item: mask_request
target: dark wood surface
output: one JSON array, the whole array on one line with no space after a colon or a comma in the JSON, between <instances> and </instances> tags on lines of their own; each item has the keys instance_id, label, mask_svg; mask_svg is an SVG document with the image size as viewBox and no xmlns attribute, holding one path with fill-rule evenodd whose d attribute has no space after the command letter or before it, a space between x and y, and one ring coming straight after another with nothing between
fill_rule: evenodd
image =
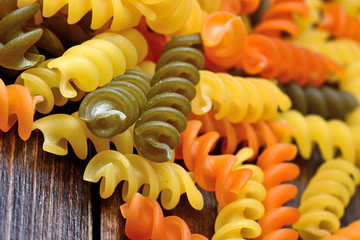
<instances>
[{"instance_id":1,"label":"dark wood surface","mask_svg":"<svg viewBox=\"0 0 360 240\"><path fill-rule=\"evenodd\" d=\"M120 214L119 206L123 203L121 199L121 184L112 197L104 200L98 196L99 184L90 184L82 180L82 175L86 166L87 160L78 160L71 150L67 156L56 156L42 151L43 135L37 131L33 132L31 138L25 142L19 138L15 128L7 133L0 133L0 179L1 183L0 194L0 239L122 239L126 239L124 232L125 221ZM170 211L164 211L164 215L177 215L185 220L193 233L200 233L210 238L214 232L213 228L217 212L217 204L213 193L202 191L205 199L204 209L200 212L192 209L185 196L181 197L180 204L174 209ZM299 196L287 204L294 206L298 205L300 195L318 166L321 162L319 155L315 153L312 159L307 161L298 158L294 161L301 167L301 176L294 182L299 188ZM346 213L342 221L343 225L360 218L360 187L347 208Z\"/></svg>"}]
</instances>

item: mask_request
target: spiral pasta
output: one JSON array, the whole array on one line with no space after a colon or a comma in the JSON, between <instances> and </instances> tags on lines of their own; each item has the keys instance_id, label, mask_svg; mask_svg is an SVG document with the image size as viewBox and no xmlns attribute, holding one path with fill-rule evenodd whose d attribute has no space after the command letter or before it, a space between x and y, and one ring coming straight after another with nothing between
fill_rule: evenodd
<instances>
[{"instance_id":1,"label":"spiral pasta","mask_svg":"<svg viewBox=\"0 0 360 240\"><path fill-rule=\"evenodd\" d=\"M328 236L321 239L323 240L349 240L356 239L360 238L360 220L356 220L347 226L339 229L335 233L330 236Z\"/></svg>"},{"instance_id":2,"label":"spiral pasta","mask_svg":"<svg viewBox=\"0 0 360 240\"><path fill-rule=\"evenodd\" d=\"M323 17L318 25L319 28L327 31L335 37L340 38L349 38L353 39L358 42L360 42L360 36L358 33L360 30L360 21L357 16L348 16L345 11L345 10L339 3L333 2L327 2L323 4L322 13Z\"/></svg>"},{"instance_id":3,"label":"spiral pasta","mask_svg":"<svg viewBox=\"0 0 360 240\"><path fill-rule=\"evenodd\" d=\"M299 148L299 152L304 159L310 159L314 145L315 143L318 146L322 156L326 160L331 160L337 155L353 163L358 159L358 148L355 144L358 138L358 131L356 126L348 126L347 124L340 120L335 119L327 121L320 116L311 114L311 115L304 116L299 112L295 110L291 110L278 116L277 121L282 121L296 128L296 134L292 137L284 140L287 141L291 141L291 138L295 140Z\"/></svg>"},{"instance_id":4,"label":"spiral pasta","mask_svg":"<svg viewBox=\"0 0 360 240\"><path fill-rule=\"evenodd\" d=\"M299 0L278 1L270 1L269 7L264 12L258 24L253 28L252 33L260 34L265 35L271 37L275 37L280 38L282 33L290 34L288 35L292 36L296 36L298 33L298 28L294 20L294 15L300 16L304 17L308 15L308 9L306 5L304 0Z\"/></svg>"},{"instance_id":5,"label":"spiral pasta","mask_svg":"<svg viewBox=\"0 0 360 240\"><path fill-rule=\"evenodd\" d=\"M132 196L131 201L120 206L120 210L123 217L127 219L125 226L125 234L131 239L146 239L161 240L165 239L194 240L206 240L207 238L198 234L191 234L189 227L182 219L176 216L172 216L164 217L161 207L156 200L150 197L145 197L138 193L136 193Z\"/></svg>"},{"instance_id":6,"label":"spiral pasta","mask_svg":"<svg viewBox=\"0 0 360 240\"><path fill-rule=\"evenodd\" d=\"M244 50L239 67L249 74L258 74L265 78L272 78L276 77L281 83L285 83L291 80L296 82L303 86L307 84L314 86L319 86L323 84L325 80L329 75L334 73L341 74L343 73L343 69L334 62L325 56L316 52L279 39L271 38L258 34L250 34L247 39L247 44ZM299 65L303 67L298 68Z\"/></svg>"},{"instance_id":7,"label":"spiral pasta","mask_svg":"<svg viewBox=\"0 0 360 240\"><path fill-rule=\"evenodd\" d=\"M345 120L347 114L356 109L359 105L358 100L350 93L345 91L341 91L329 86L323 86L319 88L315 88L310 86L307 86L303 88L299 86L296 82L291 82L281 87L284 91L290 98L292 102L292 108L297 110L304 115L309 114L317 114L326 119L338 119Z\"/></svg>"},{"instance_id":8,"label":"spiral pasta","mask_svg":"<svg viewBox=\"0 0 360 240\"><path fill-rule=\"evenodd\" d=\"M337 231L340 226L339 218L341 218L344 213L344 209L348 204L352 195L354 194L356 186L359 184L360 178L360 173L357 167L346 160L340 159L334 159L334 160L323 163L319 168L314 176L309 183L302 195L299 208L301 215L300 219L292 227L297 230L303 239L321 239Z\"/></svg>"},{"instance_id":9,"label":"spiral pasta","mask_svg":"<svg viewBox=\"0 0 360 240\"><path fill-rule=\"evenodd\" d=\"M220 210L215 222L215 233L212 239L214 240L229 239L231 238L236 239L245 239L258 237L261 233L261 227L256 221L264 215L265 210L263 205L261 202L265 199L266 193L265 187L263 186L264 174L260 168L252 164L241 164L253 155L253 150L247 148L243 148L236 154L237 160L236 166L234 166L233 170L238 169L250 169L253 173L250 179L244 186L237 198L237 199L230 203Z\"/></svg>"},{"instance_id":10,"label":"spiral pasta","mask_svg":"<svg viewBox=\"0 0 360 240\"><path fill-rule=\"evenodd\" d=\"M265 214L258 222L262 228L262 233L257 239L263 239L267 238L272 239L281 239L296 240L298 239L298 235L296 231L291 229L282 229L282 226L294 224L300 217L300 213L296 208L282 205L296 196L297 192L297 186L290 184L282 184L282 182L294 180L299 175L300 169L296 164L283 162L290 161L296 157L297 151L296 146L288 143L278 143L278 144L268 147L262 152L258 159L257 164L264 172L264 185L267 191L266 199L263 202L265 209Z\"/></svg>"},{"instance_id":11,"label":"spiral pasta","mask_svg":"<svg viewBox=\"0 0 360 240\"><path fill-rule=\"evenodd\" d=\"M272 82L264 79L250 78L234 77L225 73L215 73L205 70L200 71L200 81L196 88L197 93L195 97L191 102L192 110L195 114L200 115L204 114L210 111L211 107L217 111L215 118L217 119L221 119L225 117L232 123L240 122L244 119L251 123L260 120L271 120L277 113L278 107L282 111L287 111L291 105L290 99Z\"/></svg>"},{"instance_id":12,"label":"spiral pasta","mask_svg":"<svg viewBox=\"0 0 360 240\"><path fill-rule=\"evenodd\" d=\"M199 137L197 136L201 127L201 122L196 120L188 121L187 127L184 132L181 133L181 143L175 152L176 152L175 158L179 159L183 159L188 170L194 172L196 181L201 188L208 191L215 191L215 194L220 206L224 207L225 206L236 199L244 186L251 176L252 171L248 169L242 169L232 170L238 159L233 155L209 155L210 150L211 150L219 137L219 134L215 132L209 132Z\"/></svg>"},{"instance_id":13,"label":"spiral pasta","mask_svg":"<svg viewBox=\"0 0 360 240\"><path fill-rule=\"evenodd\" d=\"M200 192L196 187L189 173L179 165L171 162L163 163L155 163L147 160L139 155L131 154L125 154L112 150L107 150L99 153L92 158L85 169L83 179L92 182L98 182L102 176L100 187L100 193L101 197L106 198L110 197L119 183L124 180L125 182L122 189L122 197L125 202L130 201L132 196L144 185L143 194L152 198L156 199L161 192L161 200L162 206L166 209L173 209L178 204L181 194L186 193L191 206L198 210L203 209L203 198Z\"/></svg>"},{"instance_id":14,"label":"spiral pasta","mask_svg":"<svg viewBox=\"0 0 360 240\"><path fill-rule=\"evenodd\" d=\"M0 78L0 131L6 132L10 130L17 121L18 123L18 132L21 139L26 140L30 137L33 121L35 105L42 101L43 101L43 96L38 96L32 97L27 89L21 85L15 84L5 86L4 82Z\"/></svg>"},{"instance_id":15,"label":"spiral pasta","mask_svg":"<svg viewBox=\"0 0 360 240\"><path fill-rule=\"evenodd\" d=\"M201 43L201 40L198 34L176 37L166 44L162 54L156 65L156 71L150 83L151 88L147 95L148 102L145 105L134 127L134 142L139 153L149 160L159 162L169 161L172 157L172 150L178 146L180 141L180 134L186 127L186 117L191 111L190 101L195 97L195 86L199 80L199 75L198 70L204 66L204 59L202 53L190 46Z\"/></svg>"},{"instance_id":16,"label":"spiral pasta","mask_svg":"<svg viewBox=\"0 0 360 240\"><path fill-rule=\"evenodd\" d=\"M91 140L94 145L97 152L99 152L110 149L110 142L113 142L118 151L124 153L132 153L133 147L132 136L130 130L110 138L100 138L92 134L87 128L85 123L78 118L78 113L76 112L71 115L65 114L54 114L46 116L37 120L33 123L32 130L38 129L43 133L44 137L43 150L57 155L67 155L68 151L68 142L69 142L76 156L81 159L85 159L88 154L88 148L87 139Z\"/></svg>"},{"instance_id":17,"label":"spiral pasta","mask_svg":"<svg viewBox=\"0 0 360 240\"><path fill-rule=\"evenodd\" d=\"M40 4L37 2L15 10L3 17L0 21L0 66L10 69L21 70L32 67L35 65L44 61L45 57L39 54L34 46L35 43L41 38L43 31L41 28L28 28L23 26L29 19L33 17L40 8Z\"/></svg>"},{"instance_id":18,"label":"spiral pasta","mask_svg":"<svg viewBox=\"0 0 360 240\"><path fill-rule=\"evenodd\" d=\"M85 121L87 126L92 133L100 137L106 138L114 136L127 130L137 119L143 107L147 100L146 96L150 88L149 83L151 79L151 75L145 73L137 70L127 70L123 75L113 78L112 81L101 88L95 90L87 95L82 101L79 108L79 118Z\"/></svg>"},{"instance_id":19,"label":"spiral pasta","mask_svg":"<svg viewBox=\"0 0 360 240\"><path fill-rule=\"evenodd\" d=\"M201 133L205 133L211 131L217 131L222 139L221 144L221 152L224 154L234 154L240 142L244 146L249 146L254 151L253 158L257 156L260 148L265 145L270 146L280 142L285 134L293 135L295 132L295 128L279 122L271 121L259 121L252 123L250 123L245 120L238 123L230 123L227 118L215 119L216 111L212 110L208 113L203 115L190 114L187 118L189 120L198 120L202 122L202 127L200 130Z\"/></svg>"},{"instance_id":20,"label":"spiral pasta","mask_svg":"<svg viewBox=\"0 0 360 240\"><path fill-rule=\"evenodd\" d=\"M18 78L18 82L23 84L30 89L33 94L38 94L44 96L46 104L43 109L37 109L43 113L49 113L55 104L61 105L66 103L67 99L76 97L79 92L94 91L98 86L102 86L111 81L111 79L124 73L126 69L135 68L137 63L141 61L145 58L147 51L147 45L145 40L141 34L135 29L127 29L120 33L114 33L108 32L97 35L92 39L69 49L61 57L48 61L44 64L36 68L26 70Z\"/></svg>"}]
</instances>

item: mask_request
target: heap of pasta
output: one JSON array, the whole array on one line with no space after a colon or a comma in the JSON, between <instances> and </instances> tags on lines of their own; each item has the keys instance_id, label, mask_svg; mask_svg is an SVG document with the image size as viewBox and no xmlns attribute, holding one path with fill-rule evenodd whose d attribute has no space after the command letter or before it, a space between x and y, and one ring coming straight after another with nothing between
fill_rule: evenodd
<instances>
[{"instance_id":1,"label":"heap of pasta","mask_svg":"<svg viewBox=\"0 0 360 240\"><path fill-rule=\"evenodd\" d=\"M162 209L171 210L178 205L181 195L185 193L191 206L198 212L204 208L204 199L198 188L214 192L218 203L218 211L212 239L277 239L296 240L300 235L303 240L338 239L360 239L360 225L357 221L342 229L339 220L360 182L360 32L360 3L348 0L155 0L54 1L48 0L4 0L0 12L0 131L6 132L16 125L21 139L27 141L33 131L41 131L44 136L43 150L55 155L67 155L69 143L78 159L90 159L82 179L93 183L100 182L99 195L109 199L123 180L121 213L126 220L125 234L131 239L208 239L200 234L192 234L186 222L177 216L164 217ZM296 179L301 171L295 161L290 163L297 155L310 160L316 145L319 150L323 163L302 194L294 184L284 183ZM282 206L297 196L302 199L299 206ZM95 145L96 153L89 151L88 139ZM68 112L68 105L74 106L79 110Z\"/></svg>"}]
</instances>

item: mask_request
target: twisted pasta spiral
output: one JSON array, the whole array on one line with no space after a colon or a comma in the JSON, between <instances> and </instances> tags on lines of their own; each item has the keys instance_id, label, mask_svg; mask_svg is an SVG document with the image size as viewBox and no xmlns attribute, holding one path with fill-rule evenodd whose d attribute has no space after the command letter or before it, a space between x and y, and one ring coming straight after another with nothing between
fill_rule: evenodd
<instances>
[{"instance_id":1,"label":"twisted pasta spiral","mask_svg":"<svg viewBox=\"0 0 360 240\"><path fill-rule=\"evenodd\" d=\"M297 110L303 114L317 114L326 119L338 119L345 120L347 114L356 109L359 105L358 101L350 92L336 90L336 89L329 86L323 86L319 88L315 88L310 86L307 86L303 88L295 82L291 82L281 87L284 91L290 98L292 102L292 108Z\"/></svg>"},{"instance_id":2,"label":"twisted pasta spiral","mask_svg":"<svg viewBox=\"0 0 360 240\"><path fill-rule=\"evenodd\" d=\"M125 180L122 190L122 197L125 202L130 201L132 196L144 185L143 194L156 200L161 191L161 200L162 206L166 209L173 209L179 203L181 194L186 193L192 207L198 210L203 209L203 198L200 192L196 187L190 175L179 165L171 162L165 163L157 163L151 162L138 155L132 154L125 154L112 150L107 150L99 153L92 158L85 169L83 179L92 182L98 182L103 177L100 186L100 193L101 197L106 198L110 197L114 192L116 187L121 181Z\"/></svg>"},{"instance_id":3,"label":"twisted pasta spiral","mask_svg":"<svg viewBox=\"0 0 360 240\"><path fill-rule=\"evenodd\" d=\"M354 16L358 15L358 14L360 11L360 2L359 2L355 0L335 0L335 1L343 6L347 14Z\"/></svg>"},{"instance_id":4,"label":"twisted pasta spiral","mask_svg":"<svg viewBox=\"0 0 360 240\"><path fill-rule=\"evenodd\" d=\"M308 9L306 5L304 0L297 0L279 1L275 0L270 2L269 7L264 12L259 23L253 28L252 33L261 34L271 37L275 37L280 38L282 33L286 33L292 36L296 36L298 33L298 28L294 20L294 15L296 15L304 17L308 15Z\"/></svg>"},{"instance_id":5,"label":"twisted pasta spiral","mask_svg":"<svg viewBox=\"0 0 360 240\"><path fill-rule=\"evenodd\" d=\"M156 200L150 197L145 197L138 193L135 193L132 197L131 201L120 206L120 210L123 217L127 219L125 226L125 234L131 239L137 239L168 240L172 239L187 240L206 240L207 238L198 234L191 234L189 227L182 219L176 216L172 216L164 217L161 207Z\"/></svg>"},{"instance_id":6,"label":"twisted pasta spiral","mask_svg":"<svg viewBox=\"0 0 360 240\"><path fill-rule=\"evenodd\" d=\"M333 234L333 235L322 238L322 240L349 240L356 239L360 238L360 220L356 220L347 226L340 229Z\"/></svg>"},{"instance_id":7,"label":"twisted pasta spiral","mask_svg":"<svg viewBox=\"0 0 360 240\"><path fill-rule=\"evenodd\" d=\"M254 75L258 74L265 78L277 78L281 83L285 83L291 80L295 81L301 85L308 84L314 86L320 86L330 74L335 73L342 74L343 70L334 62L325 56L316 52L279 39L266 37L266 36L258 34L252 34L248 36L246 45L239 66L239 68L244 70L246 73ZM301 68L298 67L300 64Z\"/></svg>"},{"instance_id":8,"label":"twisted pasta spiral","mask_svg":"<svg viewBox=\"0 0 360 240\"><path fill-rule=\"evenodd\" d=\"M18 121L18 132L21 139L26 140L30 137L34 114L35 105L42 101L43 101L43 96L38 96L32 97L27 89L21 85L15 84L5 86L4 82L0 78L0 130L4 132L9 131L14 124Z\"/></svg>"},{"instance_id":9,"label":"twisted pasta spiral","mask_svg":"<svg viewBox=\"0 0 360 240\"><path fill-rule=\"evenodd\" d=\"M344 209L348 204L352 195L354 194L356 186L359 184L360 178L360 173L356 166L346 160L340 159L337 159L323 163L309 183L301 198L299 209L301 216L298 222L293 225L303 239L321 239L337 231L340 226L339 218L341 218L344 212Z\"/></svg>"},{"instance_id":10,"label":"twisted pasta spiral","mask_svg":"<svg viewBox=\"0 0 360 240\"><path fill-rule=\"evenodd\" d=\"M358 42L360 42L360 34L358 33L360 30L360 21L357 16L348 16L345 11L345 10L339 3L333 2L327 2L323 4L322 13L323 17L318 25L319 28L327 31L334 36L338 38L349 38L353 39Z\"/></svg>"},{"instance_id":11,"label":"twisted pasta spiral","mask_svg":"<svg viewBox=\"0 0 360 240\"><path fill-rule=\"evenodd\" d=\"M45 57L39 54L34 46L35 43L41 38L43 31L41 28L23 28L25 23L34 16L36 12L40 9L40 4L36 2L32 4L15 10L3 17L0 21L0 66L10 69L20 70L32 67L33 66L44 61Z\"/></svg>"},{"instance_id":12,"label":"twisted pasta spiral","mask_svg":"<svg viewBox=\"0 0 360 240\"><path fill-rule=\"evenodd\" d=\"M253 152L250 148L243 148L236 154L237 162L234 169L250 169L253 173L250 179L245 185L238 196L237 199L230 203L220 210L215 222L215 233L212 239L214 240L229 239L231 238L236 239L245 239L258 237L261 233L261 227L256 221L264 215L265 210L263 205L261 202L265 199L266 191L262 183L264 179L264 173L260 168L252 164L241 164L246 160L252 156Z\"/></svg>"},{"instance_id":13,"label":"twisted pasta spiral","mask_svg":"<svg viewBox=\"0 0 360 240\"><path fill-rule=\"evenodd\" d=\"M51 60L36 68L26 70L19 77L19 83L23 83L26 87L30 88L32 93L44 96L46 103L44 109L38 109L41 113L46 113L50 112L54 105L54 101L59 104L65 104L67 98L75 98L78 94L78 90L87 92L95 90L98 86L102 86L111 81L111 79L124 73L126 69L135 68L137 63L141 61L145 58L147 51L147 46L146 41L140 33L134 29L127 29L120 33L114 33L108 32L97 35L92 39L69 49L61 57Z\"/></svg>"},{"instance_id":14,"label":"twisted pasta spiral","mask_svg":"<svg viewBox=\"0 0 360 240\"><path fill-rule=\"evenodd\" d=\"M87 128L85 123L78 118L78 113L76 112L71 115L63 114L53 114L36 120L33 124L32 130L39 129L44 135L43 151L58 155L66 155L68 152L68 141L77 157L84 160L88 154L88 148L87 139L90 139L94 145L97 152L99 152L110 149L110 142L113 142L118 151L124 153L131 153L133 150L132 136L130 130L123 133L107 139L105 138L100 138L92 134ZM66 125L66 128L62 127Z\"/></svg>"},{"instance_id":15,"label":"twisted pasta spiral","mask_svg":"<svg viewBox=\"0 0 360 240\"><path fill-rule=\"evenodd\" d=\"M333 159L337 154L336 150L340 150L340 156L345 159L353 163L354 163L358 156L357 155L358 148L355 144L358 138L358 129L354 126L349 126L341 120L334 119L332 120L326 121L320 116L311 114L311 115L304 116L299 112L295 110L290 110L290 111L283 113L278 116L277 121L283 121L289 125L296 128L296 134L292 137L284 140L287 141L295 140L298 146L301 156L305 159L310 159L314 145L317 144L324 159L329 160Z\"/></svg>"},{"instance_id":16,"label":"twisted pasta spiral","mask_svg":"<svg viewBox=\"0 0 360 240\"><path fill-rule=\"evenodd\" d=\"M245 120L238 123L230 123L227 118L217 119L215 117L216 112L212 109L209 113L202 115L191 114L186 118L189 120L198 120L202 122L202 126L200 130L201 133L205 133L211 131L217 131L222 139L221 144L221 152L227 154L233 154L240 143L250 147L254 151L253 158L257 156L260 148L264 145L269 146L273 145L281 141L285 133L292 135L295 133L295 129L292 127L282 123L273 121L259 121L252 123L250 123Z\"/></svg>"},{"instance_id":17,"label":"twisted pasta spiral","mask_svg":"<svg viewBox=\"0 0 360 240\"><path fill-rule=\"evenodd\" d=\"M178 146L180 141L180 133L186 128L186 117L191 111L190 101L195 97L195 86L199 80L199 75L198 70L204 66L204 59L202 53L190 46L196 44L200 44L201 40L198 34L193 35L187 35L173 39L165 45L162 55L156 65L156 71L150 83L151 89L147 95L148 102L145 105L134 127L134 141L138 152L146 158L152 161L161 162L169 161L172 157L172 150Z\"/></svg>"},{"instance_id":18,"label":"twisted pasta spiral","mask_svg":"<svg viewBox=\"0 0 360 240\"><path fill-rule=\"evenodd\" d=\"M197 138L202 123L196 120L188 121L187 127L184 132L181 133L181 143L177 149L175 157L178 159L183 159L188 170L194 172L196 181L200 187L208 191L215 191L215 194L220 206L225 206L236 199L244 186L251 176L252 171L248 169L239 169L235 170L233 169L238 159L233 155L219 155L215 156L209 155L210 150L212 149L220 135L215 132L209 132Z\"/></svg>"},{"instance_id":19,"label":"twisted pasta spiral","mask_svg":"<svg viewBox=\"0 0 360 240\"><path fill-rule=\"evenodd\" d=\"M146 96L150 88L149 83L151 79L151 75L145 73L137 70L128 70L122 75L114 78L102 88L95 90L87 95L82 101L79 108L79 118L85 121L87 126L91 132L97 136L106 138L114 136L127 130L137 119L143 107L147 100Z\"/></svg>"},{"instance_id":20,"label":"twisted pasta spiral","mask_svg":"<svg viewBox=\"0 0 360 240\"><path fill-rule=\"evenodd\" d=\"M298 240L298 235L296 231L291 229L280 229L284 226L294 224L300 217L300 213L296 208L282 205L296 196L297 192L297 186L290 184L281 184L282 182L294 180L299 175L300 169L296 164L283 162L291 160L290 161L296 157L297 151L296 146L288 143L278 143L278 144L268 147L262 152L258 159L257 165L263 169L265 175L264 178L264 185L267 191L266 199L263 202L265 209L265 214L258 222L262 228L262 233L257 239L263 239L267 238L272 239Z\"/></svg>"},{"instance_id":21,"label":"twisted pasta spiral","mask_svg":"<svg viewBox=\"0 0 360 240\"><path fill-rule=\"evenodd\" d=\"M291 105L290 99L272 82L264 79L234 77L225 73L215 73L205 70L200 71L200 81L196 88L197 93L195 97L191 102L192 110L195 114L200 115L207 113L212 108L216 110L215 118L220 119L227 117L228 120L233 123L239 122L245 119L246 120L251 123L260 120L271 120L277 113L278 107L282 111L287 111Z\"/></svg>"}]
</instances>

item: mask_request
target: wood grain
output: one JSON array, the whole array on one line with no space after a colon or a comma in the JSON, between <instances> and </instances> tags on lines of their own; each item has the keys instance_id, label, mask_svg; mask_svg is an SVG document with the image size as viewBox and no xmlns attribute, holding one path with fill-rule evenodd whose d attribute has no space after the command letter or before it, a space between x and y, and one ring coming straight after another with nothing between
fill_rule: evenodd
<instances>
[{"instance_id":1,"label":"wood grain","mask_svg":"<svg viewBox=\"0 0 360 240\"><path fill-rule=\"evenodd\" d=\"M42 152L41 145L43 138L40 132L35 131L29 140L25 142L18 138L14 129L9 132L0 134L0 180L1 184L0 193L0 238L5 240L12 239L92 239L92 224L90 190L90 185L82 180L82 176L86 163L76 159L72 153L68 156L62 157Z\"/></svg>"}]
</instances>

